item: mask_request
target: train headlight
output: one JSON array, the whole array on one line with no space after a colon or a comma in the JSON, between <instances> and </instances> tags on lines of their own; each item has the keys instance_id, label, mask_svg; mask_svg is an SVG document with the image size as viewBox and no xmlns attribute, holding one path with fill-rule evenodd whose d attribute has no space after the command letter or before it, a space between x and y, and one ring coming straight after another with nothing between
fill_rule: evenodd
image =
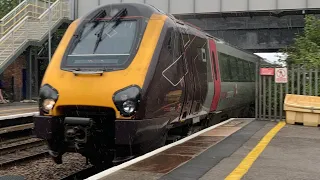
<instances>
[{"instance_id":1,"label":"train headlight","mask_svg":"<svg viewBox=\"0 0 320 180\"><path fill-rule=\"evenodd\" d=\"M113 100L117 108L120 112L122 116L126 117L130 117L131 116L137 111L139 106L141 93L141 89L137 86L136 85L132 85L132 86L127 87L116 92L113 97Z\"/></svg>"},{"instance_id":2,"label":"train headlight","mask_svg":"<svg viewBox=\"0 0 320 180\"><path fill-rule=\"evenodd\" d=\"M133 113L136 107L135 103L129 100L130 101L125 101L123 104L123 108L124 112L128 113L129 114Z\"/></svg>"},{"instance_id":3,"label":"train headlight","mask_svg":"<svg viewBox=\"0 0 320 180\"><path fill-rule=\"evenodd\" d=\"M40 99L39 103L41 110L45 112L45 113L49 113L50 110L52 110L58 98L58 94L57 90L56 90L51 86L47 84L43 86L40 89L39 93Z\"/></svg>"},{"instance_id":4,"label":"train headlight","mask_svg":"<svg viewBox=\"0 0 320 180\"><path fill-rule=\"evenodd\" d=\"M42 106L45 111L48 112L52 109L53 109L55 102L53 99L45 99L43 102Z\"/></svg>"}]
</instances>

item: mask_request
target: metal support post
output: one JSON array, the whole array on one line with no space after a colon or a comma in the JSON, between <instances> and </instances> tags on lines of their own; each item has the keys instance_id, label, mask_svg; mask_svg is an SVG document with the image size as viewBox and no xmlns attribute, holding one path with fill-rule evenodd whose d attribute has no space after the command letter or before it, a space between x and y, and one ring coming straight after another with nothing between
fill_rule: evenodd
<instances>
[{"instance_id":1,"label":"metal support post","mask_svg":"<svg viewBox=\"0 0 320 180\"><path fill-rule=\"evenodd\" d=\"M49 63L51 60L51 21L52 17L51 10L51 0L49 0L49 14L48 29L48 49L49 53L48 51Z\"/></svg>"},{"instance_id":2,"label":"metal support post","mask_svg":"<svg viewBox=\"0 0 320 180\"><path fill-rule=\"evenodd\" d=\"M31 100L32 96L32 48L30 47L28 47L26 55L27 66L26 69L26 82L23 82L27 85L25 86L26 88L26 100Z\"/></svg>"}]
</instances>

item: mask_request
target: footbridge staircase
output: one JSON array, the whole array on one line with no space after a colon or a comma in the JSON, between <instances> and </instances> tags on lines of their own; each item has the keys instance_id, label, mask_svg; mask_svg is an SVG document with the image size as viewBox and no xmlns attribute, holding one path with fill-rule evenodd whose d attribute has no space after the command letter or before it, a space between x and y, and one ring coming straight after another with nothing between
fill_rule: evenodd
<instances>
[{"instance_id":1,"label":"footbridge staircase","mask_svg":"<svg viewBox=\"0 0 320 180\"><path fill-rule=\"evenodd\" d=\"M49 3L44 0L24 0L16 7L0 20L0 74L19 56L25 51L27 47L32 46L40 46L44 44L48 39L49 27L52 33L57 30L62 23L69 21L70 15L69 0L56 0L52 2L49 9Z\"/></svg>"}]
</instances>

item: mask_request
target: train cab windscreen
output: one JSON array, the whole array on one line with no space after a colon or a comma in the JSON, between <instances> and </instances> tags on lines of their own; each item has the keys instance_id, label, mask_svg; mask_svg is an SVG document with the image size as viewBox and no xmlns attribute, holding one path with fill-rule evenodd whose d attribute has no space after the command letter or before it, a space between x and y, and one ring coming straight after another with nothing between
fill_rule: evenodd
<instances>
[{"instance_id":1,"label":"train cab windscreen","mask_svg":"<svg viewBox=\"0 0 320 180\"><path fill-rule=\"evenodd\" d=\"M124 19L117 21L106 21L90 22L85 24L78 41L74 44L72 49L69 52L65 60L64 64L65 68L75 68L92 68L96 67L113 68L122 68L130 59L133 52L136 48L138 36L138 21L134 19Z\"/></svg>"}]
</instances>

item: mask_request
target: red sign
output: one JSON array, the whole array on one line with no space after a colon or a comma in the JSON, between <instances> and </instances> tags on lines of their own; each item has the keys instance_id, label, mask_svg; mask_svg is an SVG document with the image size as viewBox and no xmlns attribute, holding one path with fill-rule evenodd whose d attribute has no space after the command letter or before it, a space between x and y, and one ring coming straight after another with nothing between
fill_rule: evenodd
<instances>
[{"instance_id":1,"label":"red sign","mask_svg":"<svg viewBox=\"0 0 320 180\"><path fill-rule=\"evenodd\" d=\"M260 68L260 75L269 76L273 76L274 74L274 68Z\"/></svg>"}]
</instances>

